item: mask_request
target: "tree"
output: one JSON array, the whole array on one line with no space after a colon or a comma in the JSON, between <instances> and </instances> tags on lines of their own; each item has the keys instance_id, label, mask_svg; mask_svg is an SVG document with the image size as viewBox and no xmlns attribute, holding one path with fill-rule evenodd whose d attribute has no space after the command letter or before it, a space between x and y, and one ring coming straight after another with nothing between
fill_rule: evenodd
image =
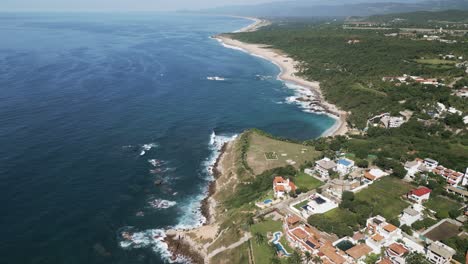
<instances>
[{"instance_id":1,"label":"tree","mask_svg":"<svg viewBox=\"0 0 468 264\"><path fill-rule=\"evenodd\" d=\"M359 159L356 163L356 165L360 168L367 168L369 166L369 162L367 160L363 159Z\"/></svg>"},{"instance_id":2,"label":"tree","mask_svg":"<svg viewBox=\"0 0 468 264\"><path fill-rule=\"evenodd\" d=\"M293 264L301 264L302 262L301 255L296 251L294 251L288 259L288 263Z\"/></svg>"},{"instance_id":3,"label":"tree","mask_svg":"<svg viewBox=\"0 0 468 264\"><path fill-rule=\"evenodd\" d=\"M413 234L413 230L409 226L405 224L406 225L401 226L400 229L404 232L409 235L412 235Z\"/></svg>"},{"instance_id":4,"label":"tree","mask_svg":"<svg viewBox=\"0 0 468 264\"><path fill-rule=\"evenodd\" d=\"M255 232L254 235L255 240L257 244L261 244L265 242L265 237L262 233L258 232Z\"/></svg>"},{"instance_id":5,"label":"tree","mask_svg":"<svg viewBox=\"0 0 468 264\"><path fill-rule=\"evenodd\" d=\"M430 263L425 257L423 254L415 252L411 252L406 258L406 264L430 264Z\"/></svg>"},{"instance_id":6,"label":"tree","mask_svg":"<svg viewBox=\"0 0 468 264\"><path fill-rule=\"evenodd\" d=\"M379 260L380 256L380 254L370 253L372 254L367 255L365 259L364 260L365 263L368 264L374 264Z\"/></svg>"},{"instance_id":7,"label":"tree","mask_svg":"<svg viewBox=\"0 0 468 264\"><path fill-rule=\"evenodd\" d=\"M315 256L312 261L314 262L312 263L319 264L323 263L323 261L319 256Z\"/></svg>"},{"instance_id":8,"label":"tree","mask_svg":"<svg viewBox=\"0 0 468 264\"><path fill-rule=\"evenodd\" d=\"M453 219L457 218L460 214L459 210L457 209L451 209L448 214L449 214L450 218L454 218Z\"/></svg>"},{"instance_id":9,"label":"tree","mask_svg":"<svg viewBox=\"0 0 468 264\"><path fill-rule=\"evenodd\" d=\"M396 165L392 168L393 172L392 175L401 179L403 179L406 175L407 172L401 164L394 164Z\"/></svg>"}]
</instances>

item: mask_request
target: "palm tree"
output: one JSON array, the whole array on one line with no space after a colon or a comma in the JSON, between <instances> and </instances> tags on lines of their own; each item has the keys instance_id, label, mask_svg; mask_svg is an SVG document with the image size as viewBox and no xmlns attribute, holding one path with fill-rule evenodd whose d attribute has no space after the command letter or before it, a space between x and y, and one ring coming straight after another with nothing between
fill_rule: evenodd
<instances>
[{"instance_id":1,"label":"palm tree","mask_svg":"<svg viewBox=\"0 0 468 264\"><path fill-rule=\"evenodd\" d=\"M323 263L323 261L319 256L315 256L312 261L314 262L312 263L319 264Z\"/></svg>"}]
</instances>

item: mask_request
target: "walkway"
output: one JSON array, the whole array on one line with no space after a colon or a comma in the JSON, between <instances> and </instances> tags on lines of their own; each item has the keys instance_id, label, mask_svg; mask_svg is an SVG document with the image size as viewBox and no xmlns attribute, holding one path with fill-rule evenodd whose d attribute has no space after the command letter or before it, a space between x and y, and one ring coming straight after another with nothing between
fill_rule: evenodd
<instances>
[{"instance_id":1,"label":"walkway","mask_svg":"<svg viewBox=\"0 0 468 264\"><path fill-rule=\"evenodd\" d=\"M211 258L220 253L226 250L229 250L237 247L248 241L253 236L249 233L246 233L239 241L232 244L226 247L223 246L223 247L218 248L210 253L207 257L208 262Z\"/></svg>"}]
</instances>

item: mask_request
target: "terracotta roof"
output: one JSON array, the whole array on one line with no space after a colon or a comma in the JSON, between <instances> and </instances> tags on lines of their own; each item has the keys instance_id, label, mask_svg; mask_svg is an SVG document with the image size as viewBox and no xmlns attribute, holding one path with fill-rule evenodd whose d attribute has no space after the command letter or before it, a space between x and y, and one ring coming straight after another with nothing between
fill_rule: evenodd
<instances>
[{"instance_id":1,"label":"terracotta roof","mask_svg":"<svg viewBox=\"0 0 468 264\"><path fill-rule=\"evenodd\" d=\"M365 244L359 244L347 250L346 253L352 257L356 260L372 252L372 248L371 248Z\"/></svg>"},{"instance_id":2,"label":"terracotta roof","mask_svg":"<svg viewBox=\"0 0 468 264\"><path fill-rule=\"evenodd\" d=\"M290 188L291 186L291 191L295 191L297 188L295 184L291 181L289 183Z\"/></svg>"},{"instance_id":3,"label":"terracotta roof","mask_svg":"<svg viewBox=\"0 0 468 264\"><path fill-rule=\"evenodd\" d=\"M373 240L378 242L384 239L384 237L377 233L378 234L376 234L373 236L372 237Z\"/></svg>"},{"instance_id":4,"label":"terracotta roof","mask_svg":"<svg viewBox=\"0 0 468 264\"><path fill-rule=\"evenodd\" d=\"M426 187L421 187L419 188L414 190L409 193L413 194L411 195L422 196L428 193L431 193L431 189L430 189Z\"/></svg>"},{"instance_id":5,"label":"terracotta roof","mask_svg":"<svg viewBox=\"0 0 468 264\"><path fill-rule=\"evenodd\" d=\"M342 264L346 262L346 259L342 256L338 254L333 246L328 245L324 245L318 250L321 252L330 260L334 263L337 264Z\"/></svg>"},{"instance_id":6,"label":"terracotta roof","mask_svg":"<svg viewBox=\"0 0 468 264\"><path fill-rule=\"evenodd\" d=\"M287 223L290 225L296 224L296 223L300 222L300 218L294 215L287 218Z\"/></svg>"},{"instance_id":7,"label":"terracotta roof","mask_svg":"<svg viewBox=\"0 0 468 264\"><path fill-rule=\"evenodd\" d=\"M386 258L384 258L378 262L376 263L379 264L393 264L390 259Z\"/></svg>"},{"instance_id":8,"label":"terracotta roof","mask_svg":"<svg viewBox=\"0 0 468 264\"><path fill-rule=\"evenodd\" d=\"M304 239L308 237L307 231L306 233L303 229L297 228L292 231L292 232L296 237L300 239Z\"/></svg>"},{"instance_id":9,"label":"terracotta roof","mask_svg":"<svg viewBox=\"0 0 468 264\"><path fill-rule=\"evenodd\" d=\"M285 187L282 185L276 185L275 187L275 191L283 191L284 192L285 191Z\"/></svg>"},{"instance_id":10,"label":"terracotta roof","mask_svg":"<svg viewBox=\"0 0 468 264\"><path fill-rule=\"evenodd\" d=\"M402 245L398 243L394 243L389 246L389 249L396 253L396 254L400 256L403 255L409 251Z\"/></svg>"},{"instance_id":11,"label":"terracotta roof","mask_svg":"<svg viewBox=\"0 0 468 264\"><path fill-rule=\"evenodd\" d=\"M364 177L368 179L373 181L373 179L374 181L376 177L368 172L367 170L364 174Z\"/></svg>"},{"instance_id":12,"label":"terracotta roof","mask_svg":"<svg viewBox=\"0 0 468 264\"><path fill-rule=\"evenodd\" d=\"M397 229L398 229L397 227L391 224L387 224L387 225L383 227L385 231L386 230L388 232L392 232L396 230Z\"/></svg>"},{"instance_id":13,"label":"terracotta roof","mask_svg":"<svg viewBox=\"0 0 468 264\"><path fill-rule=\"evenodd\" d=\"M307 232L316 239L320 239L321 237L319 231L316 229L307 225L304 228L306 232Z\"/></svg>"},{"instance_id":14,"label":"terracotta roof","mask_svg":"<svg viewBox=\"0 0 468 264\"><path fill-rule=\"evenodd\" d=\"M363 239L365 239L365 235L364 234L360 232L356 232L353 236L352 238L357 241Z\"/></svg>"}]
</instances>

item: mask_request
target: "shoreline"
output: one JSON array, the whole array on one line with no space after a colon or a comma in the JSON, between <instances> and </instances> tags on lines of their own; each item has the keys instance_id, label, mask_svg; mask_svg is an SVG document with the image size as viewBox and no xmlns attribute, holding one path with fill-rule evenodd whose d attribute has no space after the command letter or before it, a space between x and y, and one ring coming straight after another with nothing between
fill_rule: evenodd
<instances>
[{"instance_id":1,"label":"shoreline","mask_svg":"<svg viewBox=\"0 0 468 264\"><path fill-rule=\"evenodd\" d=\"M276 65L281 70L277 77L277 78L286 84L289 83L309 89L316 97L314 101L318 100L318 106L324 109L324 113L335 119L335 124L322 133L321 137L333 136L346 134L349 129L346 120L348 113L339 109L336 105L330 103L325 100L319 82L315 81L309 81L296 75L298 72L297 67L299 63L281 51L273 49L267 45L263 44L252 44L239 41L232 38L224 34L220 34L212 37L226 47L242 51L254 56L267 60ZM264 23L269 23L264 20L244 17L244 18L254 20L254 23L233 33L250 32L257 30L261 27L267 25ZM312 104L312 101L309 97L308 101Z\"/></svg>"},{"instance_id":2,"label":"shoreline","mask_svg":"<svg viewBox=\"0 0 468 264\"><path fill-rule=\"evenodd\" d=\"M225 166L223 164L232 151L237 141L235 139L224 144L213 166L212 174L214 179L208 186L207 196L201 202L200 209L206 220L202 226L188 229L180 230L174 229L166 230L166 237L165 241L173 258L181 255L186 257L195 263L210 263L210 257L212 257L208 252L208 248L221 234L217 221L218 213L216 210L217 203L215 196L221 191L222 187L218 185L218 181L227 174ZM322 133L321 137L327 136L344 135L348 130L346 121L347 113L338 109L335 105L329 103L324 100L320 88L319 82L314 82L308 81L300 77L294 76L297 72L296 67L298 63L284 54L260 44L249 44L238 41L223 35L218 35L213 37L226 46L241 50L255 56L260 57L271 62L281 69L277 78L285 83L291 83L310 90L316 97L313 101L319 100L319 104L325 111L325 113L336 119L335 124ZM247 17L241 17L255 22L235 32L251 32L269 24L270 22L262 19ZM202 242L202 241L211 239L211 243Z\"/></svg>"}]
</instances>

